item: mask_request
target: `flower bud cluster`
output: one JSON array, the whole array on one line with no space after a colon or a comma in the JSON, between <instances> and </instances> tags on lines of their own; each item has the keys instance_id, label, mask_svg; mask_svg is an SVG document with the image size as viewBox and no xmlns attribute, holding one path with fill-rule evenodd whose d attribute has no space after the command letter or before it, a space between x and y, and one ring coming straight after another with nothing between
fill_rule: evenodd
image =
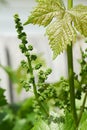
<instances>
[{"instance_id":1,"label":"flower bud cluster","mask_svg":"<svg viewBox=\"0 0 87 130\"><path fill-rule=\"evenodd\" d=\"M55 89L50 85L41 93L40 91L39 96L39 100L41 101L45 101L46 99L46 101L54 97L55 93Z\"/></svg>"},{"instance_id":2,"label":"flower bud cluster","mask_svg":"<svg viewBox=\"0 0 87 130\"><path fill-rule=\"evenodd\" d=\"M50 68L48 68L45 72L42 70L39 71L38 76L38 83L42 84L47 80L48 76L52 73L52 69ZM41 66L40 65L40 67L41 67Z\"/></svg>"},{"instance_id":3,"label":"flower bud cluster","mask_svg":"<svg viewBox=\"0 0 87 130\"><path fill-rule=\"evenodd\" d=\"M28 68L27 62L24 60L21 61L21 66L24 68Z\"/></svg>"},{"instance_id":4,"label":"flower bud cluster","mask_svg":"<svg viewBox=\"0 0 87 130\"><path fill-rule=\"evenodd\" d=\"M31 85L27 82L23 80L21 80L20 82L22 85L24 89L25 87L26 92L30 90L29 89L31 88Z\"/></svg>"},{"instance_id":5,"label":"flower bud cluster","mask_svg":"<svg viewBox=\"0 0 87 130\"><path fill-rule=\"evenodd\" d=\"M50 68L45 71L41 70L42 64L40 63L38 63L34 65L33 66L32 61L35 61L37 59L37 55L36 55L32 53L33 49L33 47L30 43L30 45L28 45L27 36L25 32L23 31L23 27L21 22L20 21L18 14L15 14L14 17L15 22L16 26L15 26L17 30L18 36L18 37L21 41L21 45L20 43L19 48L20 48L22 53L24 54L27 59L27 61L23 60L21 61L21 65L22 67L27 69L27 73L29 76L29 77L28 81L24 80L21 81L22 84L26 91L29 91L30 88L33 87L33 91L36 98L36 104L33 105L35 105L34 109L36 112L40 112L39 110L40 108L44 110L46 112L45 108L44 107L41 102L41 101L46 100L49 98L50 98L54 95L55 91L51 85L48 85L45 90L43 87L43 85L46 84L45 82L50 74L51 74L52 70ZM36 84L35 76L37 75L34 75L34 71L37 71L38 75L37 82ZM40 90L43 89L42 91Z\"/></svg>"},{"instance_id":6,"label":"flower bud cluster","mask_svg":"<svg viewBox=\"0 0 87 130\"><path fill-rule=\"evenodd\" d=\"M37 115L41 114L40 111L40 106L36 100L34 100L33 104L34 112L37 113L39 114Z\"/></svg>"},{"instance_id":7,"label":"flower bud cluster","mask_svg":"<svg viewBox=\"0 0 87 130\"><path fill-rule=\"evenodd\" d=\"M40 64L39 63L36 67L36 71L38 69L39 70L38 73L38 86L37 84L38 88L38 94L39 98L38 96L40 102L43 101L47 100L53 97L53 96L55 92L54 88L52 88L54 87L50 85L52 84L46 84L45 82L50 74L52 73L52 69L50 68L49 68L45 71L41 69L40 69L42 65Z\"/></svg>"},{"instance_id":8,"label":"flower bud cluster","mask_svg":"<svg viewBox=\"0 0 87 130\"><path fill-rule=\"evenodd\" d=\"M20 43L19 48L20 48L22 53L24 54L27 59L27 61L23 60L21 61L21 65L22 67L27 69L27 72L30 76L29 83L25 82L22 82L22 83L24 87L27 91L30 89L27 89L31 87L30 86L29 84L33 84L34 82L34 77L32 71L33 73L32 62L31 64L32 61L37 59L37 56L33 54L31 54L31 51L33 51L33 47L30 43L30 45L25 45L28 43L27 38L27 36L25 32L23 32L23 27L18 15L19 14L15 14L14 17L15 22L16 26L15 26L17 30L18 36L18 37L21 41L21 45Z\"/></svg>"}]
</instances>

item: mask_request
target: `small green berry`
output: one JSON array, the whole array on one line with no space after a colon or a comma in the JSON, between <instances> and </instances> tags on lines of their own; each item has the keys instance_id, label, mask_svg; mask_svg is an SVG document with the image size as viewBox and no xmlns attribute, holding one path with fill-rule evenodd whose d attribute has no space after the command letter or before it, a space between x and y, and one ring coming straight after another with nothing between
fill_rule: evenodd
<instances>
[{"instance_id":1,"label":"small green berry","mask_svg":"<svg viewBox=\"0 0 87 130\"><path fill-rule=\"evenodd\" d=\"M52 73L52 69L50 68L46 70L45 74L48 75Z\"/></svg>"},{"instance_id":2,"label":"small green berry","mask_svg":"<svg viewBox=\"0 0 87 130\"><path fill-rule=\"evenodd\" d=\"M24 45L22 44L20 44L19 47L20 49L24 49Z\"/></svg>"},{"instance_id":3,"label":"small green berry","mask_svg":"<svg viewBox=\"0 0 87 130\"><path fill-rule=\"evenodd\" d=\"M23 44L27 44L29 42L26 40L26 36L22 36L21 39Z\"/></svg>"},{"instance_id":4,"label":"small green berry","mask_svg":"<svg viewBox=\"0 0 87 130\"><path fill-rule=\"evenodd\" d=\"M42 71L41 69L39 72L40 75L43 75L44 73L43 69Z\"/></svg>"},{"instance_id":5,"label":"small green berry","mask_svg":"<svg viewBox=\"0 0 87 130\"><path fill-rule=\"evenodd\" d=\"M21 35L23 36L27 36L25 32L22 32Z\"/></svg>"},{"instance_id":6,"label":"small green berry","mask_svg":"<svg viewBox=\"0 0 87 130\"><path fill-rule=\"evenodd\" d=\"M43 83L46 79L45 75L39 75L39 82L42 83Z\"/></svg>"},{"instance_id":7,"label":"small green berry","mask_svg":"<svg viewBox=\"0 0 87 130\"><path fill-rule=\"evenodd\" d=\"M26 92L30 91L29 90L29 87L25 87Z\"/></svg>"},{"instance_id":8,"label":"small green berry","mask_svg":"<svg viewBox=\"0 0 87 130\"><path fill-rule=\"evenodd\" d=\"M34 83L34 76L31 76L29 80L29 83Z\"/></svg>"},{"instance_id":9,"label":"small green berry","mask_svg":"<svg viewBox=\"0 0 87 130\"><path fill-rule=\"evenodd\" d=\"M42 64L40 63L36 65L35 68L37 70L41 68L42 66Z\"/></svg>"},{"instance_id":10,"label":"small green berry","mask_svg":"<svg viewBox=\"0 0 87 130\"><path fill-rule=\"evenodd\" d=\"M22 34L21 33L23 29L23 27L21 25L20 28L19 26L17 30L18 34Z\"/></svg>"},{"instance_id":11,"label":"small green berry","mask_svg":"<svg viewBox=\"0 0 87 130\"><path fill-rule=\"evenodd\" d=\"M16 14L14 16L15 20L17 18L19 18L19 16L20 15Z\"/></svg>"},{"instance_id":12,"label":"small green berry","mask_svg":"<svg viewBox=\"0 0 87 130\"><path fill-rule=\"evenodd\" d=\"M25 52L25 56L28 57L30 56L30 53L29 52Z\"/></svg>"},{"instance_id":13,"label":"small green berry","mask_svg":"<svg viewBox=\"0 0 87 130\"><path fill-rule=\"evenodd\" d=\"M22 25L20 22L18 22L15 27L17 29L18 29L23 26Z\"/></svg>"},{"instance_id":14,"label":"small green berry","mask_svg":"<svg viewBox=\"0 0 87 130\"><path fill-rule=\"evenodd\" d=\"M22 59L21 64L26 64L26 62L27 61L23 60Z\"/></svg>"},{"instance_id":15,"label":"small green berry","mask_svg":"<svg viewBox=\"0 0 87 130\"><path fill-rule=\"evenodd\" d=\"M21 62L21 66L24 68L28 67L27 66L27 65L26 61L22 60Z\"/></svg>"},{"instance_id":16,"label":"small green berry","mask_svg":"<svg viewBox=\"0 0 87 130\"><path fill-rule=\"evenodd\" d=\"M37 58L37 56L35 55L31 55L31 60L36 60Z\"/></svg>"},{"instance_id":17,"label":"small green berry","mask_svg":"<svg viewBox=\"0 0 87 130\"><path fill-rule=\"evenodd\" d=\"M33 50L33 46L31 45L29 45L28 48L29 51L32 51Z\"/></svg>"},{"instance_id":18,"label":"small green berry","mask_svg":"<svg viewBox=\"0 0 87 130\"><path fill-rule=\"evenodd\" d=\"M20 20L19 18L16 18L15 21L16 24L19 24Z\"/></svg>"},{"instance_id":19,"label":"small green berry","mask_svg":"<svg viewBox=\"0 0 87 130\"><path fill-rule=\"evenodd\" d=\"M21 84L23 84L23 89L24 87L26 91L30 91L28 90L32 87L25 81Z\"/></svg>"}]
</instances>

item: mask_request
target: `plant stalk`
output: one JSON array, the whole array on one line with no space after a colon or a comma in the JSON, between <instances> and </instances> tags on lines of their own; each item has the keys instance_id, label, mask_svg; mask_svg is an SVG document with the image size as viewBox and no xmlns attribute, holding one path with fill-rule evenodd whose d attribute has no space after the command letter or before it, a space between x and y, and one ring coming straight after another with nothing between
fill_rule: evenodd
<instances>
[{"instance_id":1,"label":"plant stalk","mask_svg":"<svg viewBox=\"0 0 87 130\"><path fill-rule=\"evenodd\" d=\"M34 94L37 100L38 96L37 89L36 87L35 80L34 78L33 84L33 88ZM29 57L27 58L30 70L30 73L33 77L33 70L30 59Z\"/></svg>"},{"instance_id":2,"label":"plant stalk","mask_svg":"<svg viewBox=\"0 0 87 130\"><path fill-rule=\"evenodd\" d=\"M75 94L74 81L74 77L73 64L73 53L72 46L72 42L71 40L71 45L68 45L67 48L67 58L68 62L67 60L68 64L68 75L69 79L70 93L70 98L71 110L73 118L75 125L76 127L77 125L77 115L76 111L75 98ZM72 8L73 6L73 0L68 0L68 9Z\"/></svg>"}]
</instances>

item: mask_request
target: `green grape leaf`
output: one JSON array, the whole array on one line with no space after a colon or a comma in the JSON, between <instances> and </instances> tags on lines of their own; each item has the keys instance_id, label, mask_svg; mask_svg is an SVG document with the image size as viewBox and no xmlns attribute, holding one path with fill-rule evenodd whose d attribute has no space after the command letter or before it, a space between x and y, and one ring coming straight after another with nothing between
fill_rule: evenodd
<instances>
[{"instance_id":1,"label":"green grape leaf","mask_svg":"<svg viewBox=\"0 0 87 130\"><path fill-rule=\"evenodd\" d=\"M78 5L76 6L69 11L69 12L71 15L72 19L74 23L75 28L76 26L77 31L84 35L86 38L87 36L87 6L82 5Z\"/></svg>"},{"instance_id":2,"label":"green grape leaf","mask_svg":"<svg viewBox=\"0 0 87 130\"><path fill-rule=\"evenodd\" d=\"M39 120L31 130L50 130L49 126L42 120L40 120L40 122Z\"/></svg>"},{"instance_id":3,"label":"green grape leaf","mask_svg":"<svg viewBox=\"0 0 87 130\"><path fill-rule=\"evenodd\" d=\"M5 90L1 88L0 89L0 107L7 104L6 98L5 98L4 94Z\"/></svg>"},{"instance_id":4,"label":"green grape leaf","mask_svg":"<svg viewBox=\"0 0 87 130\"><path fill-rule=\"evenodd\" d=\"M71 112L70 114L67 110L65 117L65 123L63 127L63 130L75 130L75 128L73 118L71 114Z\"/></svg>"},{"instance_id":5,"label":"green grape leaf","mask_svg":"<svg viewBox=\"0 0 87 130\"><path fill-rule=\"evenodd\" d=\"M22 92L23 88L22 84L20 82L21 79L27 81L27 69L22 67L20 64L19 66L15 72L16 74L16 78L17 76L18 81L16 85L17 85L16 89L18 94L20 94Z\"/></svg>"},{"instance_id":6,"label":"green grape leaf","mask_svg":"<svg viewBox=\"0 0 87 130\"><path fill-rule=\"evenodd\" d=\"M20 117L24 118L27 114L34 113L33 110L33 101L34 101L33 97L29 97L28 99L24 100L22 105L20 109L19 108L18 113L19 117Z\"/></svg>"},{"instance_id":7,"label":"green grape leaf","mask_svg":"<svg viewBox=\"0 0 87 130\"><path fill-rule=\"evenodd\" d=\"M80 120L80 125L82 125L85 120L86 122L87 116L87 111L84 111L82 115L81 122Z\"/></svg>"},{"instance_id":8,"label":"green grape leaf","mask_svg":"<svg viewBox=\"0 0 87 130\"><path fill-rule=\"evenodd\" d=\"M60 19L62 18L65 12L64 5L63 7L63 2L60 0L48 0L50 1L46 0L37 0L38 4L37 6L31 14L27 21L26 20L25 25L27 24L34 23L32 24L37 24L41 25L46 26L51 22L54 17L56 17Z\"/></svg>"},{"instance_id":9,"label":"green grape leaf","mask_svg":"<svg viewBox=\"0 0 87 130\"><path fill-rule=\"evenodd\" d=\"M80 128L80 130L86 130L87 128L87 120L85 121L84 121Z\"/></svg>"},{"instance_id":10,"label":"green grape leaf","mask_svg":"<svg viewBox=\"0 0 87 130\"><path fill-rule=\"evenodd\" d=\"M67 46L76 41L76 35L77 31L84 35L85 36L87 36L87 6L79 5L74 7L74 8L67 10L65 8L62 0L37 0L38 4L34 11L33 11L25 24L34 23L32 24L37 24L45 26L47 26L47 30L46 33L48 35L49 41L50 46L53 52L53 58L55 59L59 53L60 54L64 50L66 50ZM48 26L46 25L50 25Z\"/></svg>"},{"instance_id":11,"label":"green grape leaf","mask_svg":"<svg viewBox=\"0 0 87 130\"><path fill-rule=\"evenodd\" d=\"M21 120L17 120L13 129L11 130L29 130L29 125L26 119L19 119Z\"/></svg>"},{"instance_id":12,"label":"green grape leaf","mask_svg":"<svg viewBox=\"0 0 87 130\"><path fill-rule=\"evenodd\" d=\"M50 24L47 28L46 33L48 36L50 47L52 48L53 54L53 58L54 60L57 56L59 54L68 47L66 46L71 44L71 41L75 42L76 40L76 32L74 28L71 24L72 19L71 19L70 15L66 12L63 18L64 19L54 21L54 22Z\"/></svg>"}]
</instances>

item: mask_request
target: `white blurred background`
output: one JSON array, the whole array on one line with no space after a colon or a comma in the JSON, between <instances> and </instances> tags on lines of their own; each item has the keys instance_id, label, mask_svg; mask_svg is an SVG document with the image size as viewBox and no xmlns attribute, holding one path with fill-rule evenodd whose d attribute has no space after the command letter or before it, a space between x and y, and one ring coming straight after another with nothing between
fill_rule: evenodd
<instances>
[{"instance_id":1,"label":"white blurred background","mask_svg":"<svg viewBox=\"0 0 87 130\"><path fill-rule=\"evenodd\" d=\"M0 3L0 63L5 66L7 66L8 65L7 60L7 55L6 50L8 50L9 55L11 63L10 64L13 69L15 69L17 68L19 64L21 59L23 58L22 54L21 54L18 46L20 42L17 38L17 34L15 28L13 16L16 13L18 13L23 23L27 20L28 16L29 16L32 9L36 4L35 0L6 0L4 3L4 0L2 0ZM25 30L27 33L29 42L33 44L35 48L38 53L43 53L47 63L47 66L51 67L53 69L53 73L52 74L48 80L49 82L53 82L58 80L61 76L67 76L67 63L66 54L65 52L60 55L53 61L52 58L52 53L48 44L48 40L46 36L44 36L45 30L43 27L40 27L36 25L27 25L26 27L25 25ZM78 74L80 67L77 61L81 56L80 55L80 47L85 48L84 40L80 37L78 36L76 45L74 47L74 69ZM8 77L6 73L1 69L0 70L0 78L2 79L0 83L0 86L6 89L6 93L5 93L9 102L10 102L10 92L9 88ZM25 97L28 95L24 90L22 94L22 95L19 96L14 98L14 101L23 99ZM82 4L87 5L87 0L74 0L74 5L78 4L78 3ZM68 1L64 0L65 4L68 3L66 2Z\"/></svg>"}]
</instances>

